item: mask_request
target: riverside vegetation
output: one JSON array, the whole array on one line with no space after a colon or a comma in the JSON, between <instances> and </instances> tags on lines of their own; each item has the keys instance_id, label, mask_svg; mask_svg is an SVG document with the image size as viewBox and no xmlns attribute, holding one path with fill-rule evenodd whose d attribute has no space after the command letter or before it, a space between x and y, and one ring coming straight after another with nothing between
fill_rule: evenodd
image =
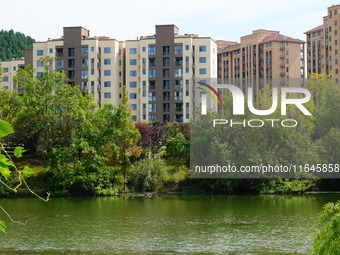
<instances>
[{"instance_id":1,"label":"riverside vegetation","mask_svg":"<svg viewBox=\"0 0 340 255\"><path fill-rule=\"evenodd\" d=\"M12 125L15 132L2 139L9 150L18 146L24 147L27 151L22 158L14 160L19 167L25 164L36 170L28 181L34 191L43 193L48 191L55 196L76 195L112 195L122 192L140 192L173 191L192 193L222 194L229 193L286 193L310 190L339 190L339 179L328 180L322 179L193 179L189 179L190 147L189 125L181 123L132 123L126 90L123 89L121 106L106 104L100 108L94 101L92 94L66 84L64 74L51 70L51 59L46 58L45 63L45 71L41 77L35 77L33 68L29 66L19 70L14 81L19 90L12 92L0 89L0 118ZM296 129L268 128L253 129L249 128L236 128L225 140L230 144L221 144L219 153L228 153L231 163L237 162L244 165L255 164L275 164L296 163L309 159L316 163L339 163L340 153L340 89L327 75L312 75L307 85L314 98L304 106L314 115L306 117L291 109L288 113L300 122ZM271 91L268 86L259 93L259 108L266 109L270 107ZM231 105L231 97L225 96L224 101L225 112ZM12 195L4 186L0 186L0 195ZM7 182L15 184L17 177L10 175ZM210 113L212 119L215 113Z\"/></svg>"}]
</instances>

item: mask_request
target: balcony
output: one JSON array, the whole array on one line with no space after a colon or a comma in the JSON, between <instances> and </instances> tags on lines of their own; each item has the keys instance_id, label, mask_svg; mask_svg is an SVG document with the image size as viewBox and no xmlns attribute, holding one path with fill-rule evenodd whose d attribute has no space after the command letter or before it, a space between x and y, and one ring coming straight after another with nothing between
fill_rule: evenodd
<instances>
[{"instance_id":1,"label":"balcony","mask_svg":"<svg viewBox=\"0 0 340 255\"><path fill-rule=\"evenodd\" d=\"M286 57L284 55L280 55L280 59L284 59Z\"/></svg>"},{"instance_id":2,"label":"balcony","mask_svg":"<svg viewBox=\"0 0 340 255\"><path fill-rule=\"evenodd\" d=\"M280 65L281 68L284 68L285 66L284 62L283 64L282 62Z\"/></svg>"},{"instance_id":3,"label":"balcony","mask_svg":"<svg viewBox=\"0 0 340 255\"><path fill-rule=\"evenodd\" d=\"M285 76L285 72L281 72L280 74L281 76Z\"/></svg>"},{"instance_id":4,"label":"balcony","mask_svg":"<svg viewBox=\"0 0 340 255\"><path fill-rule=\"evenodd\" d=\"M284 50L286 48L284 46L280 46L280 50Z\"/></svg>"}]
</instances>

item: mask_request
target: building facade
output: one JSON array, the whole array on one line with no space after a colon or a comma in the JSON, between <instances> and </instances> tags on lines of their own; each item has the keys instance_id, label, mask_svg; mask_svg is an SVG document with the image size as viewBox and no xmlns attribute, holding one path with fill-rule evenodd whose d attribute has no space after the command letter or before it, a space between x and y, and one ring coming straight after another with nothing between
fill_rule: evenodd
<instances>
[{"instance_id":1,"label":"building facade","mask_svg":"<svg viewBox=\"0 0 340 255\"><path fill-rule=\"evenodd\" d=\"M15 89L15 85L13 81L13 79L15 76L17 72L20 67L24 66L25 62L26 61L22 58L23 59L14 59L10 61L1 61L0 63L1 69L0 73L2 73L2 77L0 77L0 89L3 89L12 91Z\"/></svg>"},{"instance_id":2,"label":"building facade","mask_svg":"<svg viewBox=\"0 0 340 255\"><path fill-rule=\"evenodd\" d=\"M303 86L304 82L304 41L282 35L277 31L260 29L252 32L252 34L241 37L240 43L230 43L226 46L218 49L218 71L219 83L228 83L236 85L244 90L247 87L254 87L254 94L256 95L258 90L267 84L274 86Z\"/></svg>"},{"instance_id":3,"label":"building facade","mask_svg":"<svg viewBox=\"0 0 340 255\"><path fill-rule=\"evenodd\" d=\"M217 44L209 37L200 37L197 35L191 34L179 35L179 29L174 25L156 25L156 34L149 36L143 36L136 40L132 40L126 41L126 84L132 111L132 117L134 121L142 121L146 122L159 121L163 123L171 121L188 122L191 114L193 110L192 99L194 95L192 89L196 79L203 80L217 77Z\"/></svg>"},{"instance_id":4,"label":"building facade","mask_svg":"<svg viewBox=\"0 0 340 255\"><path fill-rule=\"evenodd\" d=\"M36 70L36 76L42 75L44 68L42 59L48 57L56 58L52 63L52 68L64 72L67 79L67 83L72 86L79 85L82 90L86 90L93 94L98 104L102 105L107 102L118 105L120 101L121 88L124 82L124 55L125 43L106 37L90 37L90 31L82 27L65 27L63 33L63 37L58 39L50 39L45 42L37 42L33 44L33 49L25 51L25 64L31 64Z\"/></svg>"},{"instance_id":5,"label":"building facade","mask_svg":"<svg viewBox=\"0 0 340 255\"><path fill-rule=\"evenodd\" d=\"M340 36L340 5L334 5L328 8L328 15L323 18L323 24L310 30L305 32L307 41L307 74L309 75L312 73L325 73L330 75L339 83L340 74L339 73L339 66Z\"/></svg>"}]
</instances>

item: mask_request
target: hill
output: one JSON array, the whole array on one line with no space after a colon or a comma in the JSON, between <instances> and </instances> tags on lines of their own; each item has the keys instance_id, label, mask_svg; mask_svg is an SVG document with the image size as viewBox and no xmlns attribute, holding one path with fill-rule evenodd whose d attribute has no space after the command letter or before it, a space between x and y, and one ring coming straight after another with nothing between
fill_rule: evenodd
<instances>
[{"instance_id":1,"label":"hill","mask_svg":"<svg viewBox=\"0 0 340 255\"><path fill-rule=\"evenodd\" d=\"M7 31L5 30L1 30L0 33L0 61L3 61L10 60L13 58L19 58L24 56L24 49L28 48L32 48L32 46L35 41L34 39L29 36L27 36L24 34L19 32L15 32L12 30Z\"/></svg>"}]
</instances>

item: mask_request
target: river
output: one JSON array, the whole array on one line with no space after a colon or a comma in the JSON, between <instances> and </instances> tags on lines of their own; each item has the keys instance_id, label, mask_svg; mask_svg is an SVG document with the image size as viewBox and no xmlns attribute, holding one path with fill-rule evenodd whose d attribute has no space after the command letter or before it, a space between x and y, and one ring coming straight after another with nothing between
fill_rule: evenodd
<instances>
[{"instance_id":1,"label":"river","mask_svg":"<svg viewBox=\"0 0 340 255\"><path fill-rule=\"evenodd\" d=\"M318 220L317 216L326 202L340 200L340 194L309 194L298 196L267 195L263 196L164 196L147 198L141 197L66 198L52 198L48 203L31 198L0 199L0 204L4 206L15 220L28 221L24 226L7 222L7 234L0 234L0 254L140 254L145 255L164 254L308 254L311 248L311 243L315 232L318 228ZM1 219L5 219L5 215L1 214Z\"/></svg>"}]
</instances>

